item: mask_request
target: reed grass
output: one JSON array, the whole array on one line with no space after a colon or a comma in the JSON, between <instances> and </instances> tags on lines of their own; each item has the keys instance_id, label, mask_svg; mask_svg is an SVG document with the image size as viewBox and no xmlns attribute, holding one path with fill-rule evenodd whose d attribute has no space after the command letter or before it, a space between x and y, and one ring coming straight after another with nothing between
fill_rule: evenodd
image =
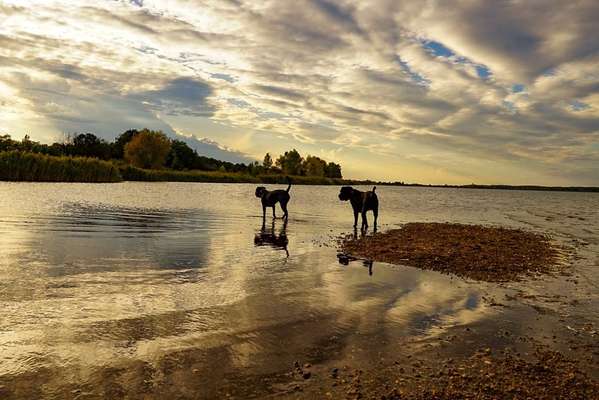
<instances>
[{"instance_id":1,"label":"reed grass","mask_svg":"<svg viewBox=\"0 0 599 400\"><path fill-rule=\"evenodd\" d=\"M11 181L61 182L89 182L93 183L112 182L122 182L122 177L117 166L110 162L92 158L62 156L58 157L35 153L16 151L0 152L0 180Z\"/></svg>"},{"instance_id":2,"label":"reed grass","mask_svg":"<svg viewBox=\"0 0 599 400\"><path fill-rule=\"evenodd\" d=\"M202 171L198 170L190 171L178 171L165 169L157 170L142 169L128 165L123 165L120 170L124 179L128 181L163 181L186 182L204 182L227 183L256 183L260 182L258 178L250 175L230 172L210 171Z\"/></svg>"}]
</instances>

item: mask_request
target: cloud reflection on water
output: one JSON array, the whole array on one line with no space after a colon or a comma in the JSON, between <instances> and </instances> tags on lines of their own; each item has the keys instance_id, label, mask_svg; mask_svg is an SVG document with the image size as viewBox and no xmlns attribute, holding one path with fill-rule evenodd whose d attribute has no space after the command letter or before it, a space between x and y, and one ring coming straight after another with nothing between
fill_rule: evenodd
<instances>
[{"instance_id":1,"label":"cloud reflection on water","mask_svg":"<svg viewBox=\"0 0 599 400\"><path fill-rule=\"evenodd\" d=\"M318 354L322 357L350 355L354 346L383 350L382 341L395 344L434 337L451 328L483 323L492 327L506 320L520 322L531 315L494 308L481 301L481 292L489 287L414 268L374 263L370 272L360 260L339 265L333 238L351 229L351 211L334 200L338 189L294 187L289 224L270 220L262 231L261 218L251 185L131 184L118 185L0 185L4 203L0 205L0 249L4 257L0 262L0 306L4 311L0 324L0 383L26 378L59 392L76 381L101 390L118 381L124 392L143 393L145 379L157 385L179 381L182 390L199 389L202 384L214 384L227 374L240 375L254 367L266 372L285 370L299 354ZM542 202L535 194L438 191L425 189L381 188L383 230L412 218L469 222L489 218L500 224L525 225L527 220L570 235L576 230L557 215L554 222L524 215L529 208L543 212L542 203L574 201L577 211L593 205L591 198L566 194L542 195ZM493 213L484 208L495 195L496 201ZM377 357L375 351L362 353L361 357ZM201 377L189 376L195 368ZM538 322L540 332L548 324Z\"/></svg>"}]
</instances>

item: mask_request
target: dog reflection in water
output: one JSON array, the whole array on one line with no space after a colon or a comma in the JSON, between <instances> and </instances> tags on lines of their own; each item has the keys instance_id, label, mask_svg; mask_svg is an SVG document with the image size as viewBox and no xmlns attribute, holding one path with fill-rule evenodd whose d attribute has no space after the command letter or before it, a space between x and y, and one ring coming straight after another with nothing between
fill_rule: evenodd
<instances>
[{"instance_id":1,"label":"dog reflection in water","mask_svg":"<svg viewBox=\"0 0 599 400\"><path fill-rule=\"evenodd\" d=\"M266 246L271 247L278 250L284 250L287 257L289 257L288 244L288 238L286 234L287 220L285 219L282 226L276 234L275 229L275 221L273 220L272 224L268 229L264 223L263 224L260 231L256 234L254 238L254 242L255 246Z\"/></svg>"}]
</instances>

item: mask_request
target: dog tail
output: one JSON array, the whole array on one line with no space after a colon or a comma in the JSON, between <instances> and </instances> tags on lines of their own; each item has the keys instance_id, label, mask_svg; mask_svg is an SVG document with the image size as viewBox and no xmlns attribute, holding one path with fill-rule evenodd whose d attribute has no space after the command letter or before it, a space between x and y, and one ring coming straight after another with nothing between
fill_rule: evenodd
<instances>
[{"instance_id":1,"label":"dog tail","mask_svg":"<svg viewBox=\"0 0 599 400\"><path fill-rule=\"evenodd\" d=\"M288 192L290 191L291 187L291 179L288 177L287 176L288 186L286 190Z\"/></svg>"},{"instance_id":2,"label":"dog tail","mask_svg":"<svg viewBox=\"0 0 599 400\"><path fill-rule=\"evenodd\" d=\"M376 186L373 186L372 192L375 193L376 189Z\"/></svg>"}]
</instances>

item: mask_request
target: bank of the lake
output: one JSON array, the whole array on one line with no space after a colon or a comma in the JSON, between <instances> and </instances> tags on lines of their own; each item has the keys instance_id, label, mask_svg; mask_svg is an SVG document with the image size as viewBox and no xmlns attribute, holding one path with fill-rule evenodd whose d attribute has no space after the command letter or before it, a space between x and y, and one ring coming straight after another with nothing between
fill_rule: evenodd
<instances>
[{"instance_id":1,"label":"bank of the lake","mask_svg":"<svg viewBox=\"0 0 599 400\"><path fill-rule=\"evenodd\" d=\"M442 185L396 182L334 178L322 176L304 176L273 173L252 174L245 172L233 172L216 170L176 170L168 168L156 169L144 169L135 167L120 160L103 161L97 158L70 156L57 156L13 150L11 151L0 151L0 181L106 183L112 183L126 181L169 182L240 183L286 184L289 176L295 185L368 185L458 189L478 189L567 192L589 192L599 193L599 187L563 186L558 187L531 185L522 186L508 185Z\"/></svg>"},{"instance_id":2,"label":"bank of the lake","mask_svg":"<svg viewBox=\"0 0 599 400\"><path fill-rule=\"evenodd\" d=\"M63 156L59 157L35 153L16 151L0 152L0 181L25 182L70 182L93 183L110 183L126 181L157 182L199 182L222 183L249 183L282 184L287 183L289 176L282 174L268 174L254 175L238 172L210 171L195 170L191 171L179 171L167 168L159 169L147 169L137 168L125 163L116 161L104 161L96 158ZM322 176L301 176L291 175L289 177L295 185L343 185L370 184L374 182L335 178L329 178Z\"/></svg>"},{"instance_id":3,"label":"bank of the lake","mask_svg":"<svg viewBox=\"0 0 599 400\"><path fill-rule=\"evenodd\" d=\"M141 169L119 161L107 161L86 157L54 156L36 153L16 151L0 152L0 181L49 182L110 183L128 181L191 182L228 183L249 183L282 184L287 183L289 176L282 174L269 174L251 175L246 173L236 172L194 170L188 171L180 171L166 168L160 169ZM318 176L300 176L290 175L293 184L314 185L369 184L373 182Z\"/></svg>"},{"instance_id":4,"label":"bank of the lake","mask_svg":"<svg viewBox=\"0 0 599 400\"><path fill-rule=\"evenodd\" d=\"M180 182L199 182L222 183L253 183L276 184L286 184L289 177L293 184L310 185L336 185L366 183L366 182L316 176L303 176L275 174L252 175L233 172L209 171L193 170L195 171L179 171L168 169L155 170L141 169L128 165L121 167L121 174L124 180L129 181L139 181Z\"/></svg>"}]
</instances>

